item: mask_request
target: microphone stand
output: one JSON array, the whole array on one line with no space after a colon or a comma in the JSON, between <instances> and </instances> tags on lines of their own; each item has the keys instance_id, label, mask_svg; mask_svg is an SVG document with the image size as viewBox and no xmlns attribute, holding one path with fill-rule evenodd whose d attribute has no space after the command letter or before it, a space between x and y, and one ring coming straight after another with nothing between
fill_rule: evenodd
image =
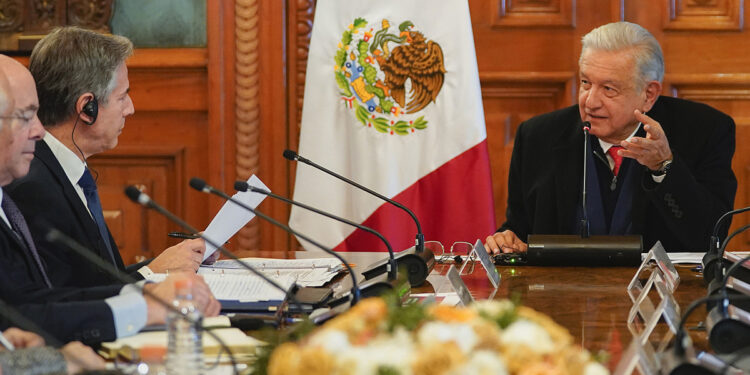
<instances>
[{"instance_id":1,"label":"microphone stand","mask_svg":"<svg viewBox=\"0 0 750 375\"><path fill-rule=\"evenodd\" d=\"M723 251L719 251L721 243L718 235L721 225L726 220L731 218L736 214L742 213L750 210L750 207L746 207L727 212L720 217L715 224L710 241L709 248L702 260L703 272L704 281L708 284L712 280L717 279L718 281L721 277L715 272L721 270L723 263L722 259Z\"/></svg>"},{"instance_id":2,"label":"microphone stand","mask_svg":"<svg viewBox=\"0 0 750 375\"><path fill-rule=\"evenodd\" d=\"M528 248L526 259L527 265L574 266L634 266L641 263L642 239L640 235L602 235L590 236L587 209L587 163L589 152L589 138L590 122L584 122L583 130L584 136L583 169L582 192L582 216L579 235L528 235Z\"/></svg>"},{"instance_id":3,"label":"microphone stand","mask_svg":"<svg viewBox=\"0 0 750 375\"><path fill-rule=\"evenodd\" d=\"M126 195L133 201L146 207L157 211L171 221L177 224L189 232L194 233L209 244L214 247L224 255L238 263L244 268L262 279L285 294L286 298L292 301L297 307L302 312L303 308L294 295L297 288L295 283L288 291L273 280L264 275L263 273L250 266L239 259L220 244L206 237L199 231L186 222L152 200L147 194L143 193L134 186L130 185L125 190ZM283 308L280 308L278 313L282 314ZM283 316L278 316L280 321Z\"/></svg>"},{"instance_id":4,"label":"microphone stand","mask_svg":"<svg viewBox=\"0 0 750 375\"><path fill-rule=\"evenodd\" d=\"M298 161L304 163L358 188L407 212L411 217L415 223L417 231L414 250L407 249L401 252L396 257L399 263L407 265L409 279L409 283L413 286L421 286L424 282L435 264L435 260L434 255L430 249L425 249L424 244L424 235L422 231L421 225L415 214L405 206L370 189L356 182L317 164L303 157L291 150L288 149L283 152L283 156L290 161ZM387 267L388 259L384 259L370 265L363 273L366 279L370 279L387 271Z\"/></svg>"},{"instance_id":5,"label":"microphone stand","mask_svg":"<svg viewBox=\"0 0 750 375\"><path fill-rule=\"evenodd\" d=\"M310 206L275 194L267 190L250 185L244 181L236 181L234 185L235 189L236 190L244 192L249 190L256 193L262 194L289 204L303 208L332 219L342 222L377 236L387 247L389 254L390 261L388 265L388 276L389 280L395 280L397 277L397 265L391 245L382 234L371 228L331 214Z\"/></svg>"},{"instance_id":6,"label":"microphone stand","mask_svg":"<svg viewBox=\"0 0 750 375\"><path fill-rule=\"evenodd\" d=\"M45 237L48 241L63 244L88 261L106 272L112 275L121 282L132 285L145 295L150 297L160 305L169 311L177 314L183 319L193 325L199 324L191 317L179 310L170 303L164 300L137 284L137 280L126 274L119 272L113 265L106 262L97 256L90 250L84 247L71 238L51 226L46 225L49 229ZM223 340L210 330L203 330L219 343L220 347L227 353L234 371L236 375L240 375L234 356L232 352Z\"/></svg>"},{"instance_id":7,"label":"microphone stand","mask_svg":"<svg viewBox=\"0 0 750 375\"><path fill-rule=\"evenodd\" d=\"M351 305L355 305L360 300L360 290L356 279L356 275L347 261L338 254L306 236L299 233L287 226L264 214L255 209L250 207L242 202L237 200L221 191L206 184L204 180L195 177L190 180L189 185L194 189L204 193L214 194L239 206L251 212L257 216L297 236L319 248L325 252L332 255L341 261L347 269L352 279L352 287L351 294L352 296Z\"/></svg>"}]
</instances>

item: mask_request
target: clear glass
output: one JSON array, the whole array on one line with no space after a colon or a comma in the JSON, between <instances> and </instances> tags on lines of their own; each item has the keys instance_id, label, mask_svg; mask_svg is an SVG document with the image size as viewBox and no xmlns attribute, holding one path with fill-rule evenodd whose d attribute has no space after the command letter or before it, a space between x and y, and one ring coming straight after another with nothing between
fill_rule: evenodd
<instances>
[{"instance_id":1,"label":"clear glass","mask_svg":"<svg viewBox=\"0 0 750 375\"><path fill-rule=\"evenodd\" d=\"M178 291L173 306L184 315L190 318L191 322L184 318L179 314L170 311L167 318L168 336L168 345L166 365L168 375L200 375L204 373L204 364L202 342L202 316L193 303L191 291L182 289Z\"/></svg>"}]
</instances>

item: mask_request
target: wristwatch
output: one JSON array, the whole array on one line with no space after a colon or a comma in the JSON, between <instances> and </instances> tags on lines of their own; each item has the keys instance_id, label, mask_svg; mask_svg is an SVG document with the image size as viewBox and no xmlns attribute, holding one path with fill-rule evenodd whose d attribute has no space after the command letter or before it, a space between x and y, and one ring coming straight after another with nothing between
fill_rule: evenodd
<instances>
[{"instance_id":1,"label":"wristwatch","mask_svg":"<svg viewBox=\"0 0 750 375\"><path fill-rule=\"evenodd\" d=\"M655 170L651 170L651 172L652 176L657 177L663 176L667 173L670 168L673 161L673 160L669 159L662 162L659 168Z\"/></svg>"}]
</instances>

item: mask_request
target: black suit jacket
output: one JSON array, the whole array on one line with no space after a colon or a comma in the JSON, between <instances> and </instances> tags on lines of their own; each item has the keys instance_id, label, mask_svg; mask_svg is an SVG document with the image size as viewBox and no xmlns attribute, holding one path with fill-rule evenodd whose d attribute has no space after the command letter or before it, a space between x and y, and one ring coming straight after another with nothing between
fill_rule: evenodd
<instances>
[{"instance_id":1,"label":"black suit jacket","mask_svg":"<svg viewBox=\"0 0 750 375\"><path fill-rule=\"evenodd\" d=\"M662 183L656 184L645 166L635 163L635 173L639 173L641 182L633 198L632 222L633 233L643 235L645 250L649 249L657 240L661 241L667 251L706 251L713 226L718 218L733 207L737 184L731 165L735 147L735 124L730 117L706 105L676 98L661 96L647 115L660 123L666 133L674 158L671 168ZM507 219L498 231L512 229L524 242L528 234L576 234L575 228L577 209L580 199L582 179L582 160L584 140L578 106L574 106L535 117L521 124L517 130L509 173Z\"/></svg>"},{"instance_id":2,"label":"black suit jacket","mask_svg":"<svg viewBox=\"0 0 750 375\"><path fill-rule=\"evenodd\" d=\"M116 335L112 312L108 305L102 300L120 293L121 285L92 288L47 288L40 270L26 247L5 222L0 219L0 294L0 299L17 310L25 317L62 342L77 340L92 344L115 339ZM4 311L0 311L0 330L19 323L7 318Z\"/></svg>"},{"instance_id":3,"label":"black suit jacket","mask_svg":"<svg viewBox=\"0 0 750 375\"><path fill-rule=\"evenodd\" d=\"M114 240L111 235L103 239L95 222L74 189L60 164L46 143L42 139L36 143L35 155L27 175L7 186L5 190L13 199L27 220L32 236L35 240L40 254L48 264L48 275L54 286L73 286L84 287L118 283L115 279L70 250L49 242L45 239L47 228L40 224L37 218L42 217L47 222L108 262L112 261L104 241L110 241L117 268L137 279L144 278L136 271L142 264L125 267Z\"/></svg>"}]
</instances>

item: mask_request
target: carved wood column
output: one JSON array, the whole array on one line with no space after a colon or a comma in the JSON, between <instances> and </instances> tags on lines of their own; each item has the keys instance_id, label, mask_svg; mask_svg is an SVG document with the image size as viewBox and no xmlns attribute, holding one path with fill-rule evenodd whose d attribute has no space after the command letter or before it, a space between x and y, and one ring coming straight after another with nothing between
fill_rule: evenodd
<instances>
[{"instance_id":1,"label":"carved wood column","mask_svg":"<svg viewBox=\"0 0 750 375\"><path fill-rule=\"evenodd\" d=\"M258 174L260 165L259 161L260 115L259 88L260 71L259 60L259 0L235 0L236 72L235 80L236 108L236 171L237 179L247 180L253 173ZM241 230L238 235L239 249L255 251L259 246L259 225L258 220L253 220L250 224Z\"/></svg>"}]
</instances>

